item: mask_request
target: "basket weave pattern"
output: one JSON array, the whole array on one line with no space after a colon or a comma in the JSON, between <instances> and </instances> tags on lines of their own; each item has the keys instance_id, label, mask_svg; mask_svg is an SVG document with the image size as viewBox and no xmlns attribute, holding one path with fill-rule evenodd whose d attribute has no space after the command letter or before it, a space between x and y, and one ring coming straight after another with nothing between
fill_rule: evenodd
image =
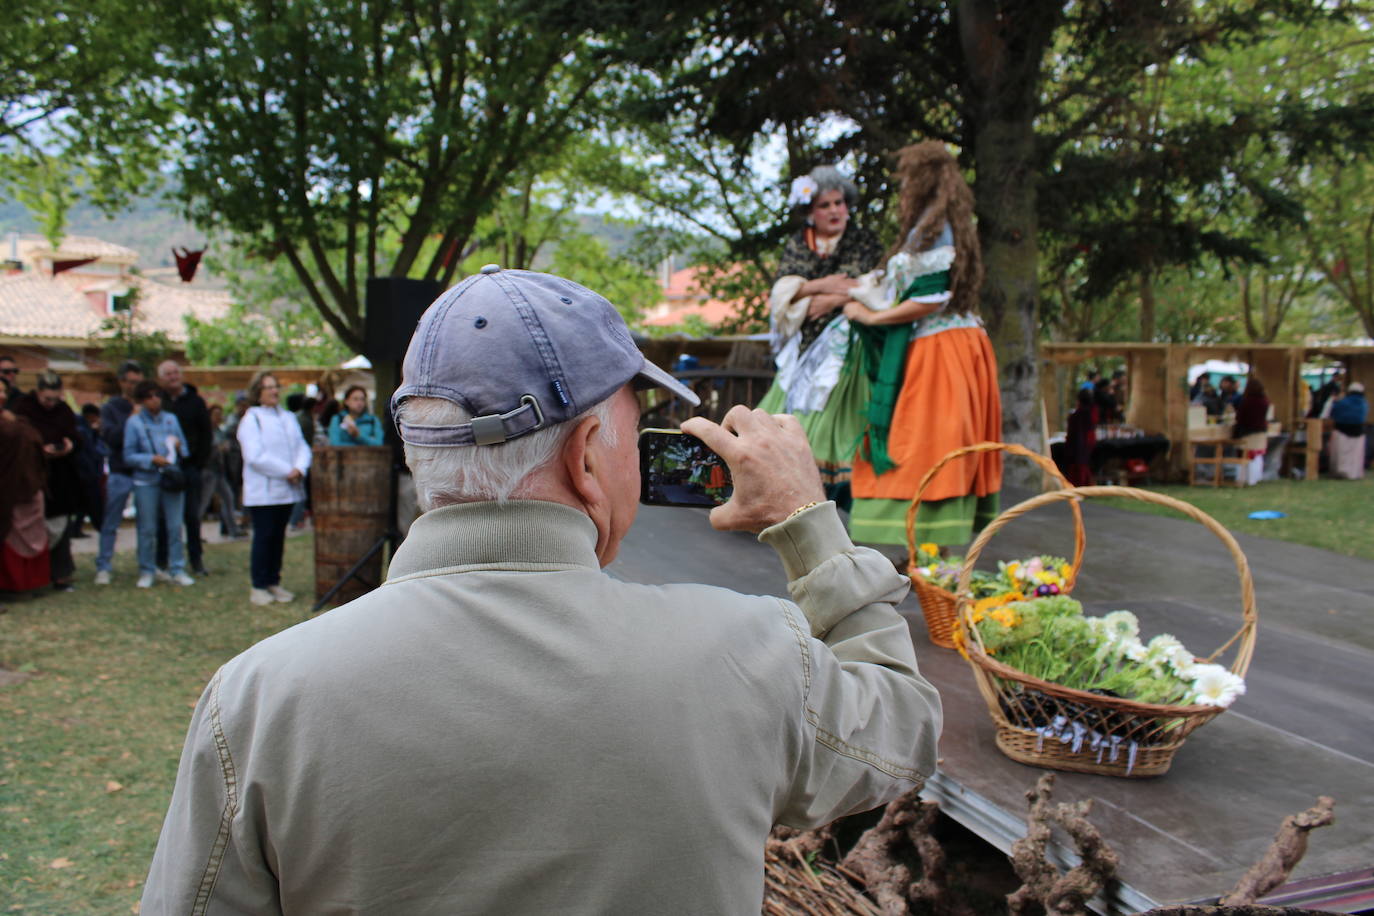
<instances>
[{"instance_id":1,"label":"basket weave pattern","mask_svg":"<svg viewBox=\"0 0 1374 916\"><path fill-rule=\"evenodd\" d=\"M1213 661L1235 645L1237 654L1229 670L1243 678L1253 655L1256 621L1253 584L1247 561L1231 534L1211 517L1187 503L1149 491L1123 487L1082 487L1043 493L1003 512L975 539L959 575L959 638L995 724L997 747L1009 757L1023 763L1056 769L1116 776L1145 777L1163 774L1189 734L1224 710L1210 705L1174 706L1145 703L1070 688L1038 679L998 662L986 652L973 621L969 587L973 565L989 540L1003 525L1033 509L1051 503L1103 497L1124 498L1167 506L1203 524L1225 544L1234 559L1241 586L1242 624L1235 634L1203 661Z\"/></svg>"},{"instance_id":2,"label":"basket weave pattern","mask_svg":"<svg viewBox=\"0 0 1374 916\"><path fill-rule=\"evenodd\" d=\"M907 511L906 530L908 553L908 572L919 601L931 641L939 647L955 649L954 635L959 615L956 594L933 584L916 571L917 547L915 533L916 518L924 492L942 468L951 462L969 455L993 451L1002 451L1030 459L1056 480L1061 487L1068 488L1070 484L1052 461L1015 443L984 442L951 451L940 459L922 478L916 495ZM1071 591L1081 563L1085 545L1081 510L1076 502L1071 505L1075 523L1074 555L1071 561L1070 577L1063 587L1064 594Z\"/></svg>"}]
</instances>

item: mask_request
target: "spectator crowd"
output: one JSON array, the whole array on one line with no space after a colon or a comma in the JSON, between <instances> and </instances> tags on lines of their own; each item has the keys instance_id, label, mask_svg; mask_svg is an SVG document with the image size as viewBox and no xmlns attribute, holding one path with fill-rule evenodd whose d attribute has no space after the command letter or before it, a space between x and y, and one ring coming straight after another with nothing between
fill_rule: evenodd
<instances>
[{"instance_id":1,"label":"spectator crowd","mask_svg":"<svg viewBox=\"0 0 1374 916\"><path fill-rule=\"evenodd\" d=\"M48 370L37 373L32 391L19 390L16 360L0 354L0 595L77 588L72 539L97 536L94 584L112 584L117 533L131 503L136 524L137 588L150 588L161 582L189 588L206 570L201 523L212 507L217 511L220 535L231 540L253 536L251 601L289 601L295 598L278 584L282 535L288 521L302 528L308 515L308 475L311 445L379 445L383 437L381 421L367 411L367 392L357 385L346 390L342 405L331 397L286 396L287 409L277 407L278 385L270 373L259 373L248 391L235 396L232 405L208 404L174 359L160 362L152 378L138 362L125 361L115 371L119 392L104 402L73 409L60 373ZM263 418L277 422L281 441L263 436Z\"/></svg>"}]
</instances>

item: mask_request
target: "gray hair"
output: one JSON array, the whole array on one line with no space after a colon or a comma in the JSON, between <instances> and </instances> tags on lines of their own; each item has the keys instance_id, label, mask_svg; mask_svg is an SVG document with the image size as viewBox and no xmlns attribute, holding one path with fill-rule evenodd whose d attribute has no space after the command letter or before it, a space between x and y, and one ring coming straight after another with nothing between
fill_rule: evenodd
<instances>
[{"instance_id":1,"label":"gray hair","mask_svg":"<svg viewBox=\"0 0 1374 916\"><path fill-rule=\"evenodd\" d=\"M601 421L600 433L611 447L618 445L618 433L613 422L613 398L608 398L574 418L497 445L481 446L435 446L405 445L406 462L412 473L420 509L426 511L448 504L492 500L503 502L526 493L535 473L553 461L577 423L591 415ZM441 398L409 397L396 409L396 420L424 426L448 426L468 422L473 415L455 403Z\"/></svg>"},{"instance_id":2,"label":"gray hair","mask_svg":"<svg viewBox=\"0 0 1374 916\"><path fill-rule=\"evenodd\" d=\"M835 166L827 165L822 165L813 168L809 175L817 184L817 191L812 200L812 204L823 193L837 190L842 193L847 207L852 210L858 207L859 196L856 184L842 173ZM802 208L809 213L811 204L808 204Z\"/></svg>"}]
</instances>

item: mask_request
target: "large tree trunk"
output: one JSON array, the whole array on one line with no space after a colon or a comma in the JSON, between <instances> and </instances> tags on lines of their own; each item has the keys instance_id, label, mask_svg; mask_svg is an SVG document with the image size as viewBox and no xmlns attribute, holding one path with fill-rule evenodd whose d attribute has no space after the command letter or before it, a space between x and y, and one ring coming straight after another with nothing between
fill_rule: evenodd
<instances>
[{"instance_id":1,"label":"large tree trunk","mask_svg":"<svg viewBox=\"0 0 1374 916\"><path fill-rule=\"evenodd\" d=\"M1034 134L1028 119L1019 122L999 121L979 124L975 144L977 160L977 209L986 275L980 306L998 359L1001 381L1004 438L1038 452L1042 447L1039 411L1039 364L1038 353L1039 317ZM1022 465L1009 463L1007 471L1014 471Z\"/></svg>"},{"instance_id":2,"label":"large tree trunk","mask_svg":"<svg viewBox=\"0 0 1374 916\"><path fill-rule=\"evenodd\" d=\"M1034 126L1045 50L1062 16L1062 4L1051 0L1016 4L1001 0L963 0L958 5L959 29L972 102L970 125L976 169L976 206L986 274L980 305L1000 366L1004 439L1040 451L1043 447L1039 403L1039 322L1036 196L1041 165ZM1039 471L1016 462L1007 465L1009 484L1031 486Z\"/></svg>"},{"instance_id":3,"label":"large tree trunk","mask_svg":"<svg viewBox=\"0 0 1374 916\"><path fill-rule=\"evenodd\" d=\"M1140 315L1141 335L1140 340L1144 342L1151 342L1155 339L1156 329L1156 303L1153 282L1153 272L1151 266L1147 264L1142 269L1139 280L1140 300L1141 311Z\"/></svg>"}]
</instances>

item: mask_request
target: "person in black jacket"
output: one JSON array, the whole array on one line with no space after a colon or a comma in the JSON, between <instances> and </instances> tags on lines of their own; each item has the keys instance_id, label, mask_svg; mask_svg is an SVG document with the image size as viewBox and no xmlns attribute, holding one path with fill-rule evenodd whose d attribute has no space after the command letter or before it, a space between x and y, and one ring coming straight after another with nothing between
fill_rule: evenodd
<instances>
[{"instance_id":1,"label":"person in black jacket","mask_svg":"<svg viewBox=\"0 0 1374 916\"><path fill-rule=\"evenodd\" d=\"M94 530L98 533L103 524L105 462L110 453L110 449L100 436L100 407L88 403L82 407L77 429L83 446L78 452L78 469L82 490L81 514L74 526L72 537L87 537L81 530L81 522L88 517Z\"/></svg>"},{"instance_id":2,"label":"person in black jacket","mask_svg":"<svg viewBox=\"0 0 1374 916\"><path fill-rule=\"evenodd\" d=\"M136 408L132 399L135 387L144 379L143 369L138 362L127 360L118 367L116 378L122 393L111 398L100 409L100 436L109 449L109 473L106 483L105 500L96 565L95 584L100 585L110 584L117 531L123 519L123 514L134 487L132 471L126 464L123 457L124 427Z\"/></svg>"},{"instance_id":3,"label":"person in black jacket","mask_svg":"<svg viewBox=\"0 0 1374 916\"><path fill-rule=\"evenodd\" d=\"M196 388L184 381L180 365L170 358L157 367L157 380L163 392L163 407L176 416L186 439L188 457L183 460L187 482L184 501L185 540L188 564L193 576L203 576L209 574L204 567L200 512L202 471L209 460L213 444L213 432L208 407ZM167 569L167 531L159 518L155 565L160 573Z\"/></svg>"},{"instance_id":4,"label":"person in black jacket","mask_svg":"<svg viewBox=\"0 0 1374 916\"><path fill-rule=\"evenodd\" d=\"M8 402L12 405L23 394L16 384L19 369L16 362L12 357L5 355L0 355L0 383L6 390Z\"/></svg>"}]
</instances>

